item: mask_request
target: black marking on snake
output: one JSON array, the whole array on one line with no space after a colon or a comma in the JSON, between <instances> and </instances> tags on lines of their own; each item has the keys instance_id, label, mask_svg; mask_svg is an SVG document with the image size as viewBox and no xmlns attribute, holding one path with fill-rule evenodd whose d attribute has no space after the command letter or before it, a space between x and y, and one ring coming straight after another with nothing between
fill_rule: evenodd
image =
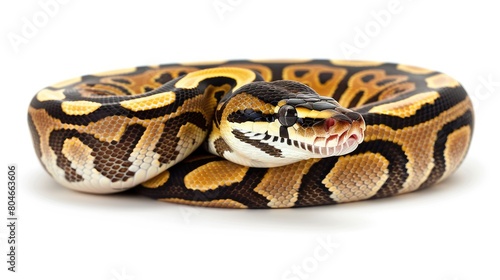
<instances>
[{"instance_id":1,"label":"black marking on snake","mask_svg":"<svg viewBox=\"0 0 500 280\"><path fill-rule=\"evenodd\" d=\"M131 84L131 81L127 80L128 79L118 78L112 78L111 80L114 82L125 84Z\"/></svg>"},{"instance_id":2,"label":"black marking on snake","mask_svg":"<svg viewBox=\"0 0 500 280\"><path fill-rule=\"evenodd\" d=\"M217 103L220 102L220 101L222 98L226 93L224 90L221 90L214 92L214 96L217 101Z\"/></svg>"},{"instance_id":3,"label":"black marking on snake","mask_svg":"<svg viewBox=\"0 0 500 280\"><path fill-rule=\"evenodd\" d=\"M278 149L266 143L262 142L259 140L250 139L242 132L237 130L233 130L232 132L234 136L238 139L243 142L251 145L271 156L279 158L283 156L282 155L281 150Z\"/></svg>"},{"instance_id":4,"label":"black marking on snake","mask_svg":"<svg viewBox=\"0 0 500 280\"><path fill-rule=\"evenodd\" d=\"M376 77L372 74L366 74L368 75L363 75L361 78L361 79L364 83L368 83Z\"/></svg>"},{"instance_id":5,"label":"black marking on snake","mask_svg":"<svg viewBox=\"0 0 500 280\"><path fill-rule=\"evenodd\" d=\"M387 78L380 80L376 82L376 85L380 87L395 83L396 79L397 78Z\"/></svg>"},{"instance_id":6,"label":"black marking on snake","mask_svg":"<svg viewBox=\"0 0 500 280\"><path fill-rule=\"evenodd\" d=\"M288 139L289 137L288 128L284 126L280 126L280 129L279 134L282 140L283 143L284 139ZM289 143L288 145L290 145Z\"/></svg>"},{"instance_id":7,"label":"black marking on snake","mask_svg":"<svg viewBox=\"0 0 500 280\"><path fill-rule=\"evenodd\" d=\"M167 72L165 73L161 73L161 75L153 80L156 82L162 84L164 84L172 80L173 80L173 76L169 73Z\"/></svg>"},{"instance_id":8,"label":"black marking on snake","mask_svg":"<svg viewBox=\"0 0 500 280\"><path fill-rule=\"evenodd\" d=\"M325 84L333 78L333 73L329 72L321 72L318 76L320 83L324 85Z\"/></svg>"},{"instance_id":9,"label":"black marking on snake","mask_svg":"<svg viewBox=\"0 0 500 280\"><path fill-rule=\"evenodd\" d=\"M296 77L300 78L302 77L310 71L307 70L295 70L294 73Z\"/></svg>"},{"instance_id":10,"label":"black marking on snake","mask_svg":"<svg viewBox=\"0 0 500 280\"><path fill-rule=\"evenodd\" d=\"M348 106L348 108L355 107L356 107L359 102L363 96L365 92L361 90L359 91L358 91L352 99Z\"/></svg>"}]
</instances>

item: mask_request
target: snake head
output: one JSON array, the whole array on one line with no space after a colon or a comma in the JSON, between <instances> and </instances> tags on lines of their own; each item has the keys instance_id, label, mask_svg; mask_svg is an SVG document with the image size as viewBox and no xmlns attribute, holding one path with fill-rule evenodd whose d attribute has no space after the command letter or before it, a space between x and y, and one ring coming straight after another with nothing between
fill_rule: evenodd
<instances>
[{"instance_id":1,"label":"snake head","mask_svg":"<svg viewBox=\"0 0 500 280\"><path fill-rule=\"evenodd\" d=\"M311 158L318 158L344 155L354 151L364 138L365 124L363 117L358 113L342 107L333 98L318 96L314 96L310 93L299 93L293 98L280 101L276 107L276 114L280 123L279 132L279 138L291 139L292 146L295 154L300 155L304 154Z\"/></svg>"},{"instance_id":2,"label":"snake head","mask_svg":"<svg viewBox=\"0 0 500 280\"><path fill-rule=\"evenodd\" d=\"M333 98L320 96L306 85L292 81L277 81L275 82L257 82L246 85L236 92L224 105L219 107L224 110L221 114L220 132L230 149L222 155L227 159L240 164L256 167L272 167L284 165L311 158L320 158L344 155L355 150L364 139L365 123L363 117L358 113L343 107Z\"/></svg>"}]
</instances>

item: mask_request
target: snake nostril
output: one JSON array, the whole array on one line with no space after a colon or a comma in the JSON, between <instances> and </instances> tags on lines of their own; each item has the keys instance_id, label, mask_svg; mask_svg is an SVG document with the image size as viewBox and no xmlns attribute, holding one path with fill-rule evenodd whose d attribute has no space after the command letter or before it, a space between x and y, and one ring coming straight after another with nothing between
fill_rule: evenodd
<instances>
[{"instance_id":1,"label":"snake nostril","mask_svg":"<svg viewBox=\"0 0 500 280\"><path fill-rule=\"evenodd\" d=\"M324 121L324 125L325 131L329 132L330 127L334 126L336 123L335 119L331 118L329 118Z\"/></svg>"}]
</instances>

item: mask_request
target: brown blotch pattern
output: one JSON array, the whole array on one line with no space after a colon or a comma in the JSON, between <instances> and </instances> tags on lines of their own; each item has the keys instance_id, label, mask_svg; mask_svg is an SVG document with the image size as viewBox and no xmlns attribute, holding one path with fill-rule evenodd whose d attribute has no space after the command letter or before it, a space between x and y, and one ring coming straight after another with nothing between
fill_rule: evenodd
<instances>
[{"instance_id":1,"label":"brown blotch pattern","mask_svg":"<svg viewBox=\"0 0 500 280\"><path fill-rule=\"evenodd\" d=\"M224 152L232 152L232 150L222 138L217 138L214 142L214 146L217 154L221 156L223 156Z\"/></svg>"},{"instance_id":2,"label":"brown blotch pattern","mask_svg":"<svg viewBox=\"0 0 500 280\"><path fill-rule=\"evenodd\" d=\"M408 77L404 75L387 75L385 71L381 69L373 69L369 70L363 70L352 75L348 82L348 87L341 97L338 101L343 107L357 107L362 105L374 98L392 85L406 81Z\"/></svg>"},{"instance_id":3,"label":"brown blotch pattern","mask_svg":"<svg viewBox=\"0 0 500 280\"><path fill-rule=\"evenodd\" d=\"M294 65L285 67L283 71L283 79L301 82L311 87L319 94L323 96L332 96L338 85L343 79L347 72L345 68L313 64L309 65ZM323 81L322 75L328 77Z\"/></svg>"}]
</instances>

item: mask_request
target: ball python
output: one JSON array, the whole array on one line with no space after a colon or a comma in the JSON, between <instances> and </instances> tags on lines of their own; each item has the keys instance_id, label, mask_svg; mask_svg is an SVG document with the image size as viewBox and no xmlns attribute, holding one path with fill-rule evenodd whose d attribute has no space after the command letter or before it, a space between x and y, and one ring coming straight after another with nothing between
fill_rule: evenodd
<instances>
[{"instance_id":1,"label":"ball python","mask_svg":"<svg viewBox=\"0 0 500 280\"><path fill-rule=\"evenodd\" d=\"M61 185L74 190L92 193L114 193L132 188L140 194L163 201L202 206L234 208L284 208L325 205L387 197L426 188L444 179L454 172L464 159L471 141L474 116L471 101L463 87L454 79L443 73L410 65L380 62L312 59L314 60L272 61L235 60L217 63L171 64L137 67L83 76L57 83L41 90L33 97L28 110L28 121L36 153L45 170Z\"/></svg>"}]
</instances>

